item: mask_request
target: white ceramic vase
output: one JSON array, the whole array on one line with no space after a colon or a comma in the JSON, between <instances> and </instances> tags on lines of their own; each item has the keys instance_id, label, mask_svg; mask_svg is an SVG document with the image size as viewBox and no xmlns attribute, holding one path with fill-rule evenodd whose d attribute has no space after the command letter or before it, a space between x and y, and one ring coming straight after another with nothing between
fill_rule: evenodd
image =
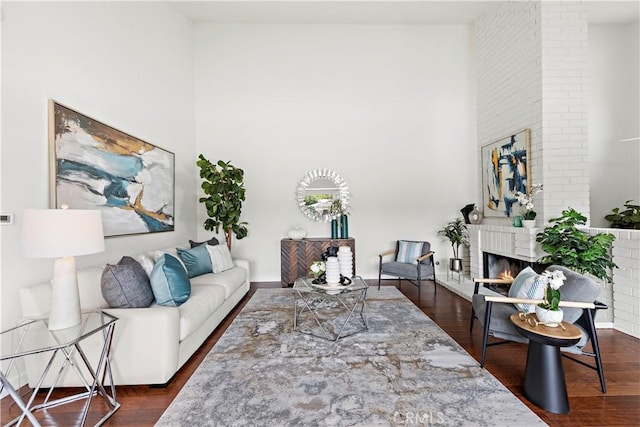
<instances>
[{"instance_id":1,"label":"white ceramic vase","mask_svg":"<svg viewBox=\"0 0 640 427\"><path fill-rule=\"evenodd\" d=\"M546 326L553 327L557 327L559 323L563 321L563 313L562 309L554 310L549 310L536 305L535 310L536 315L539 321L546 324Z\"/></svg>"},{"instance_id":2,"label":"white ceramic vase","mask_svg":"<svg viewBox=\"0 0 640 427\"><path fill-rule=\"evenodd\" d=\"M288 237L294 240L300 240L306 237L307 231L299 227L295 227L291 229L290 229L287 234Z\"/></svg>"},{"instance_id":3,"label":"white ceramic vase","mask_svg":"<svg viewBox=\"0 0 640 427\"><path fill-rule=\"evenodd\" d=\"M525 228L534 228L536 225L536 221L535 219L531 220L526 220L524 219L520 222L522 222L522 226Z\"/></svg>"}]
</instances>

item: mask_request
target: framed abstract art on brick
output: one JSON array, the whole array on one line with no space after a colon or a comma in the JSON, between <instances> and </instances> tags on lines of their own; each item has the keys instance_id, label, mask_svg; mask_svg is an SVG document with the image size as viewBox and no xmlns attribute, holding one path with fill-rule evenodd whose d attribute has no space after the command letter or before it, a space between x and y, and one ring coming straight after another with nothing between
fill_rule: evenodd
<instances>
[{"instance_id":1,"label":"framed abstract art on brick","mask_svg":"<svg viewBox=\"0 0 640 427\"><path fill-rule=\"evenodd\" d=\"M168 151L123 132L50 99L49 101L50 187L50 204L52 208L60 208L65 205L72 209L96 209L102 212L105 237L169 231L174 231L174 154Z\"/></svg>"},{"instance_id":2,"label":"framed abstract art on brick","mask_svg":"<svg viewBox=\"0 0 640 427\"><path fill-rule=\"evenodd\" d=\"M509 217L513 215L513 206L518 203L514 194L517 190L526 194L530 185L530 129L524 129L494 141L482 147L481 152L482 185L484 217Z\"/></svg>"}]
</instances>

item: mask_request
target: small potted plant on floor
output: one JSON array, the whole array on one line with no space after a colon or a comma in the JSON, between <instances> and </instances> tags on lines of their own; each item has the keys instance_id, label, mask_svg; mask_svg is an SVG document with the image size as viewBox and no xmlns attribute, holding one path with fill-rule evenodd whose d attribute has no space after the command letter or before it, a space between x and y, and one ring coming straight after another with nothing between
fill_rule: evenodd
<instances>
[{"instance_id":1,"label":"small potted plant on floor","mask_svg":"<svg viewBox=\"0 0 640 427\"><path fill-rule=\"evenodd\" d=\"M469 245L469 237L467 228L465 222L461 217L457 217L438 231L438 235L446 237L449 241L453 250L453 258L449 258L449 268L451 271L458 272L462 271L462 260L459 256L459 249L461 245Z\"/></svg>"}]
</instances>

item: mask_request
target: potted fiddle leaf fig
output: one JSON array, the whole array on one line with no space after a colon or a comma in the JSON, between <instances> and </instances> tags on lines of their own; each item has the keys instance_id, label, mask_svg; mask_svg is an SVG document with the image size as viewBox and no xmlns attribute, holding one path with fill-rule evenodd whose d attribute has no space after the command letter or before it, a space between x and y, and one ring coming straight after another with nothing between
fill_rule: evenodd
<instances>
[{"instance_id":1,"label":"potted fiddle leaf fig","mask_svg":"<svg viewBox=\"0 0 640 427\"><path fill-rule=\"evenodd\" d=\"M244 174L243 170L234 166L229 162L225 162L221 160L214 164L200 154L196 163L200 170L202 181L201 187L206 196L198 200L205 205L208 217L202 226L209 231L215 230L217 234L221 228L225 236L227 247L231 249L233 234L239 240L247 236L248 230L246 226L248 223L240 220L242 204L245 199Z\"/></svg>"},{"instance_id":2,"label":"potted fiddle leaf fig","mask_svg":"<svg viewBox=\"0 0 640 427\"><path fill-rule=\"evenodd\" d=\"M462 245L468 246L469 242L469 237L467 228L465 222L461 217L457 217L438 231L438 235L446 237L449 241L452 247L454 256L449 261L449 268L451 271L460 272L462 269L462 259L459 258L459 247Z\"/></svg>"}]
</instances>

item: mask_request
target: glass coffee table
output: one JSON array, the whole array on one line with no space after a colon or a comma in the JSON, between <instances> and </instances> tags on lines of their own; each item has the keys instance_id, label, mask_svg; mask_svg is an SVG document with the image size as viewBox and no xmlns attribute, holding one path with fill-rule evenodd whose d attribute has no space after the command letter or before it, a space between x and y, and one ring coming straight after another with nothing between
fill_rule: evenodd
<instances>
[{"instance_id":1,"label":"glass coffee table","mask_svg":"<svg viewBox=\"0 0 640 427\"><path fill-rule=\"evenodd\" d=\"M348 286L338 285L317 285L312 283L312 278L297 278L293 287L295 300L294 319L294 331L333 341L339 340L367 330L368 326L366 318L366 298L368 286L360 276L356 276L351 279L352 283Z\"/></svg>"}]
</instances>

